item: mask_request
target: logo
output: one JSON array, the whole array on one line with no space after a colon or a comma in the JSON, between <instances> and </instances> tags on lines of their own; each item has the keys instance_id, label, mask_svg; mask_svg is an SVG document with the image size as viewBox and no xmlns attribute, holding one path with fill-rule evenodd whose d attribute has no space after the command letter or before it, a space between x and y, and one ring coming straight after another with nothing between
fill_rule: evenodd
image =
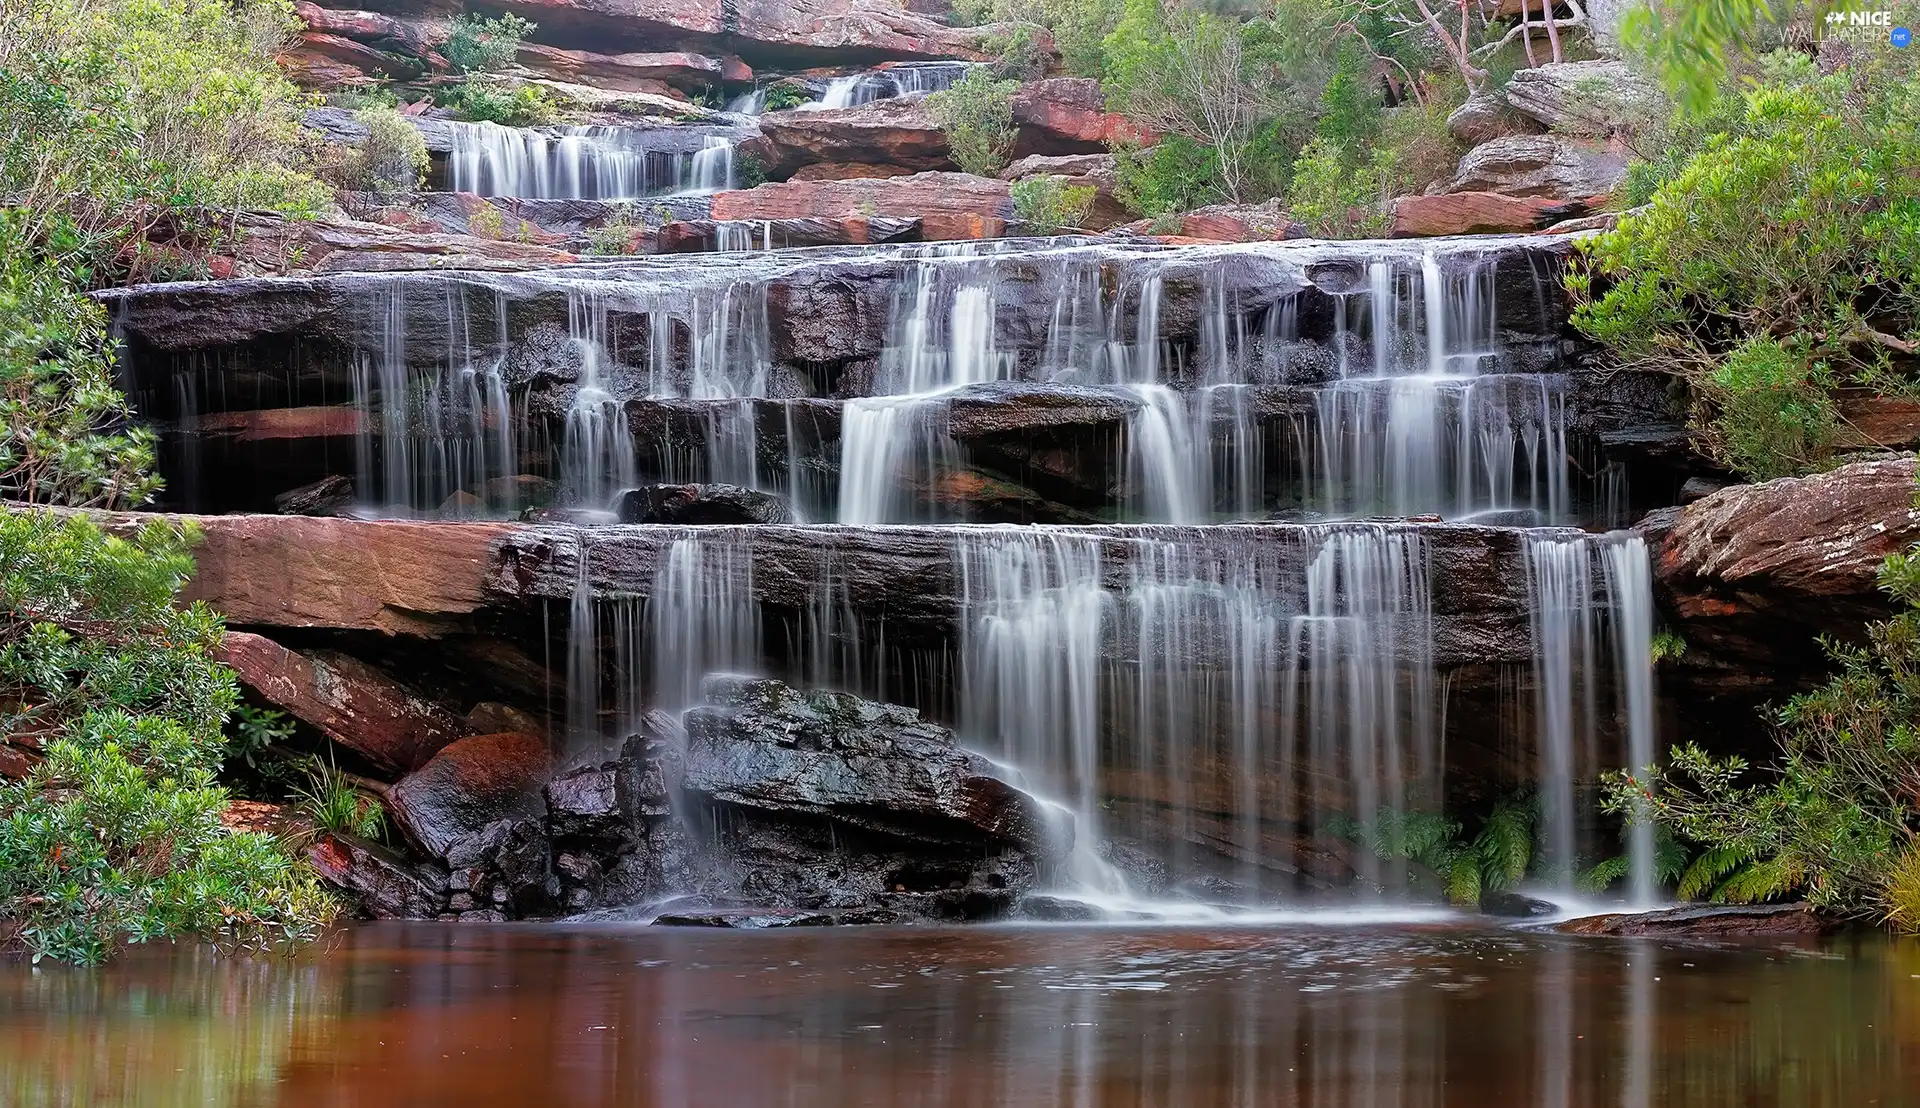
<instances>
[{"instance_id":1,"label":"logo","mask_svg":"<svg viewBox=\"0 0 1920 1108\"><path fill-rule=\"evenodd\" d=\"M1826 12L1823 18L1824 28L1822 37L1865 45L1888 43L1897 48L1904 48L1912 42L1911 28L1896 25L1893 10L1845 10L1837 8Z\"/></svg>"},{"instance_id":2,"label":"logo","mask_svg":"<svg viewBox=\"0 0 1920 1108\"><path fill-rule=\"evenodd\" d=\"M1897 48L1906 48L1912 42L1912 31L1905 26L1892 29L1889 36L1890 44Z\"/></svg>"}]
</instances>

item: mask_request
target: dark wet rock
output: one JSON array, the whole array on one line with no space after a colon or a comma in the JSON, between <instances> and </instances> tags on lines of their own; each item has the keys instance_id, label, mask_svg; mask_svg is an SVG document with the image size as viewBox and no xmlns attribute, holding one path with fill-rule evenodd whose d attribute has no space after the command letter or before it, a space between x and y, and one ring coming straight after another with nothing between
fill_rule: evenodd
<instances>
[{"instance_id":1,"label":"dark wet rock","mask_svg":"<svg viewBox=\"0 0 1920 1108\"><path fill-rule=\"evenodd\" d=\"M834 246L919 241L922 223L916 218L858 216L844 219L807 218L725 222L712 220L673 221L660 226L654 240L654 252L666 254L738 249L728 233L744 235L751 248L783 249L814 246Z\"/></svg>"},{"instance_id":2,"label":"dark wet rock","mask_svg":"<svg viewBox=\"0 0 1920 1108\"><path fill-rule=\"evenodd\" d=\"M1710 938L1782 935L1817 935L1837 930L1844 922L1816 912L1806 904L1748 906L1688 906L1642 913L1614 914L1584 917L1559 924L1557 929L1568 934L1681 938Z\"/></svg>"},{"instance_id":3,"label":"dark wet rock","mask_svg":"<svg viewBox=\"0 0 1920 1108\"><path fill-rule=\"evenodd\" d=\"M397 776L422 766L440 750L469 732L458 716L356 657L332 651L296 652L260 635L234 631L226 634L219 656L258 698L315 728L334 742L358 754L380 770Z\"/></svg>"},{"instance_id":4,"label":"dark wet rock","mask_svg":"<svg viewBox=\"0 0 1920 1108\"><path fill-rule=\"evenodd\" d=\"M779 496L735 485L717 484L656 485L630 490L621 495L617 510L620 522L632 524L675 524L690 525L787 523L791 517L785 500Z\"/></svg>"},{"instance_id":5,"label":"dark wet rock","mask_svg":"<svg viewBox=\"0 0 1920 1108\"><path fill-rule=\"evenodd\" d=\"M1485 915L1506 918L1532 918L1554 915L1559 909L1551 902L1509 891L1490 891L1482 893L1479 902L1479 911Z\"/></svg>"},{"instance_id":6,"label":"dark wet rock","mask_svg":"<svg viewBox=\"0 0 1920 1108\"><path fill-rule=\"evenodd\" d=\"M549 826L554 838L606 840L617 843L627 837L631 826L620 800L618 762L605 765L584 767L556 776L545 788Z\"/></svg>"},{"instance_id":7,"label":"dark wet rock","mask_svg":"<svg viewBox=\"0 0 1920 1108\"><path fill-rule=\"evenodd\" d=\"M307 848L307 858L322 879L352 896L367 915L378 919L429 919L446 910L448 899L444 874L412 863L386 847L349 835L328 833Z\"/></svg>"},{"instance_id":8,"label":"dark wet rock","mask_svg":"<svg viewBox=\"0 0 1920 1108\"><path fill-rule=\"evenodd\" d=\"M1084 901L1042 894L1030 894L1020 900L1016 913L1023 919L1048 922L1085 922L1096 921L1106 918L1105 913L1095 906Z\"/></svg>"},{"instance_id":9,"label":"dark wet rock","mask_svg":"<svg viewBox=\"0 0 1920 1108\"><path fill-rule=\"evenodd\" d=\"M817 817L912 841L1062 849L1057 830L1038 802L999 777L987 760L959 748L950 730L922 719L914 709L870 702L845 693L797 691L777 681L722 675L707 679L704 704L685 714L687 749L684 788L708 803L766 812Z\"/></svg>"},{"instance_id":10,"label":"dark wet rock","mask_svg":"<svg viewBox=\"0 0 1920 1108\"><path fill-rule=\"evenodd\" d=\"M274 509L284 514L297 515L332 515L342 512L354 504L354 487L352 478L341 475L331 475L310 484L274 496Z\"/></svg>"},{"instance_id":11,"label":"dark wet rock","mask_svg":"<svg viewBox=\"0 0 1920 1108\"><path fill-rule=\"evenodd\" d=\"M542 823L538 818L512 817L493 821L450 842L444 857L448 868L449 906L453 911L495 911L517 916L540 912L559 893L559 881L549 874L550 842Z\"/></svg>"},{"instance_id":12,"label":"dark wet rock","mask_svg":"<svg viewBox=\"0 0 1920 1108\"><path fill-rule=\"evenodd\" d=\"M407 835L433 857L448 858L455 845L497 822L520 819L542 821L546 814L542 791L551 769L546 738L518 733L468 737L446 747L420 768L395 784L388 795L388 808Z\"/></svg>"}]
</instances>

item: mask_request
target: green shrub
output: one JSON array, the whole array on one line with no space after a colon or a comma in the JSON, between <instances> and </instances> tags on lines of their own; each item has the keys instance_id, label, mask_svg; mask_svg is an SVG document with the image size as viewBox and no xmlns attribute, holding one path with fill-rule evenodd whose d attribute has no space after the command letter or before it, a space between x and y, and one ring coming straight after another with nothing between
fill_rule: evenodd
<instances>
[{"instance_id":1,"label":"green shrub","mask_svg":"<svg viewBox=\"0 0 1920 1108\"><path fill-rule=\"evenodd\" d=\"M1288 213L1307 226L1314 236L1326 238L1353 238L1376 237L1384 233L1389 221L1387 201L1391 171L1390 152L1376 150L1373 162L1357 168L1348 168L1345 157L1326 139L1317 137L1304 148L1293 166L1293 180L1287 192Z\"/></svg>"},{"instance_id":2,"label":"green shrub","mask_svg":"<svg viewBox=\"0 0 1920 1108\"><path fill-rule=\"evenodd\" d=\"M464 83L449 86L437 95L440 102L460 119L471 122L492 122L505 126L524 127L551 123L559 119L559 110L552 97L536 86L524 85L514 88L471 80Z\"/></svg>"},{"instance_id":3,"label":"green shrub","mask_svg":"<svg viewBox=\"0 0 1920 1108\"><path fill-rule=\"evenodd\" d=\"M330 763L316 760L310 765L308 782L296 790L301 810L319 830L377 841L385 840L387 827L385 811L379 800L363 791L347 776Z\"/></svg>"},{"instance_id":4,"label":"green shrub","mask_svg":"<svg viewBox=\"0 0 1920 1108\"><path fill-rule=\"evenodd\" d=\"M0 787L0 926L37 957L97 962L121 945L188 935L212 941L254 944L306 939L331 914L330 901L277 842L257 834L228 834L219 823L227 798L213 780L225 750L220 726L237 699L234 677L213 659L223 629L205 605L175 606L180 587L192 568L184 534L156 520L128 539L110 537L86 520L30 511L0 515L0 592L8 608L0 648L0 699L7 733L42 735L47 756L26 779Z\"/></svg>"},{"instance_id":5,"label":"green shrub","mask_svg":"<svg viewBox=\"0 0 1920 1108\"><path fill-rule=\"evenodd\" d=\"M1035 28L1028 24L1017 24L1006 34L992 37L987 47L997 56L991 67L995 76L1005 80L1026 81L1045 77L1048 67L1049 57L1041 50Z\"/></svg>"},{"instance_id":6,"label":"green shrub","mask_svg":"<svg viewBox=\"0 0 1920 1108\"><path fill-rule=\"evenodd\" d=\"M1068 184L1068 178L1052 175L1039 175L1014 182L1010 188L1011 199L1016 217L1036 234L1052 234L1064 229L1081 227L1096 196L1096 187L1089 185L1076 186Z\"/></svg>"},{"instance_id":7,"label":"green shrub","mask_svg":"<svg viewBox=\"0 0 1920 1108\"><path fill-rule=\"evenodd\" d=\"M84 237L61 224L39 248L31 240L26 213L0 210L0 497L14 501L108 507L140 505L159 487L151 472L155 436L148 430L131 424L128 402L115 384L113 346L104 309L78 291L87 274L73 257L83 252ZM67 257L48 253L66 248Z\"/></svg>"},{"instance_id":8,"label":"green shrub","mask_svg":"<svg viewBox=\"0 0 1920 1108\"><path fill-rule=\"evenodd\" d=\"M949 89L929 96L927 103L930 112L947 137L953 160L967 173L991 177L1006 165L1018 133L1012 121L1011 103L1019 82L996 78L985 68L975 68Z\"/></svg>"},{"instance_id":9,"label":"green shrub","mask_svg":"<svg viewBox=\"0 0 1920 1108\"><path fill-rule=\"evenodd\" d=\"M1524 793L1501 799L1489 810L1473 838L1461 838L1462 824L1437 813L1381 808L1368 825L1339 819L1328 830L1363 846L1383 860L1412 861L1441 885L1437 890L1457 905L1477 905L1485 893L1508 889L1523 879L1532 864L1535 808L1530 796Z\"/></svg>"},{"instance_id":10,"label":"green shrub","mask_svg":"<svg viewBox=\"0 0 1920 1108\"><path fill-rule=\"evenodd\" d=\"M1078 77L1100 77L1105 70L1104 41L1123 15L1124 0L957 0L953 7L955 24L965 26L1003 22L1020 22L1045 27L1050 31L1066 72Z\"/></svg>"},{"instance_id":11,"label":"green shrub","mask_svg":"<svg viewBox=\"0 0 1920 1108\"><path fill-rule=\"evenodd\" d=\"M422 186L430 161L424 138L397 110L390 108L365 108L355 112L355 119L367 132L362 144L344 150L338 163L329 167L323 175L340 190L368 195L374 207L403 202Z\"/></svg>"},{"instance_id":12,"label":"green shrub","mask_svg":"<svg viewBox=\"0 0 1920 1108\"><path fill-rule=\"evenodd\" d=\"M1796 472L1821 458L1831 410L1813 394L1825 385L1860 385L1900 393L1915 387L1914 353L1920 341L1920 180L1910 169L1920 162L1920 136L1909 123L1920 102L1920 78L1874 79L1844 70L1797 85L1766 85L1747 92L1738 128L1711 135L1678 175L1658 187L1645 210L1623 216L1617 229L1588 243L1585 264L1569 273L1569 286L1578 303L1573 322L1625 368L1674 374L1693 389L1697 430L1724 463L1754 475Z\"/></svg>"},{"instance_id":13,"label":"green shrub","mask_svg":"<svg viewBox=\"0 0 1920 1108\"><path fill-rule=\"evenodd\" d=\"M1217 184L1217 154L1210 148L1185 137L1173 136L1144 149L1124 145L1116 148L1116 196L1132 211L1151 219L1187 211L1225 199Z\"/></svg>"},{"instance_id":14,"label":"green shrub","mask_svg":"<svg viewBox=\"0 0 1920 1108\"><path fill-rule=\"evenodd\" d=\"M513 64L521 42L537 28L537 24L511 14L488 19L471 13L454 16L449 29L449 38L442 48L442 54L456 71L466 73L495 72Z\"/></svg>"},{"instance_id":15,"label":"green shrub","mask_svg":"<svg viewBox=\"0 0 1920 1108\"><path fill-rule=\"evenodd\" d=\"M300 116L311 100L284 77L273 56L301 27L289 0L17 0L0 6L0 198L28 213L29 239L45 239L53 223L66 220L83 233L95 264L86 277L96 283L146 271L157 263L151 239L171 230L176 241L212 233L214 213L263 208L300 218L325 209L331 198L319 181L299 168L306 163Z\"/></svg>"},{"instance_id":16,"label":"green shrub","mask_svg":"<svg viewBox=\"0 0 1920 1108\"><path fill-rule=\"evenodd\" d=\"M1608 775L1606 808L1627 816L1644 806L1664 829L1696 845L1700 852L1679 879L1678 895L1745 904L1800 894L1819 908L1842 916L1876 919L1906 931L1920 930L1920 793L1920 681L1920 557L1911 551L1889 558L1880 571L1880 585L1902 605L1899 614L1869 627L1866 646L1825 645L1839 671L1825 686L1791 700L1775 717L1783 757L1767 780L1748 782L1749 766L1740 757L1714 758L1692 744L1675 747L1666 770Z\"/></svg>"},{"instance_id":17,"label":"green shrub","mask_svg":"<svg viewBox=\"0 0 1920 1108\"><path fill-rule=\"evenodd\" d=\"M789 110L811 102L814 98L805 86L795 81L783 80L772 85L767 89L764 107L765 111L776 111Z\"/></svg>"}]
</instances>

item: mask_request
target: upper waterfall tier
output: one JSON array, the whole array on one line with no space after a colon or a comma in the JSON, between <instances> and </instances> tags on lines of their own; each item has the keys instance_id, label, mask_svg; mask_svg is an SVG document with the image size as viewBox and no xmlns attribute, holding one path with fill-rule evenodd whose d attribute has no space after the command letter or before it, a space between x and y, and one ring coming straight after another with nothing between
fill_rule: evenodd
<instances>
[{"instance_id":1,"label":"upper waterfall tier","mask_svg":"<svg viewBox=\"0 0 1920 1108\"><path fill-rule=\"evenodd\" d=\"M494 502L488 483L525 476L560 482L564 503L596 508L635 482L725 481L789 497L797 518L855 523L1112 519L1184 523L1305 512L1315 517L1504 513L1535 524L1596 517L1600 494L1568 461L1582 419L1564 353L1566 239L1504 237L1421 242L1277 243L1185 247L1064 239L965 245L829 248L585 265L519 274L362 274L145 287L104 295L114 310L142 415L181 431L183 467L197 466L207 429L317 422L354 439L304 480L351 470L362 503L399 515L443 510L450 498ZM970 438L1026 434L1022 450L978 453ZM955 492L1009 486L970 508L952 508ZM1609 400L1609 419L1633 419L1633 410ZM189 472L173 483L178 493L199 486Z\"/></svg>"}]
</instances>

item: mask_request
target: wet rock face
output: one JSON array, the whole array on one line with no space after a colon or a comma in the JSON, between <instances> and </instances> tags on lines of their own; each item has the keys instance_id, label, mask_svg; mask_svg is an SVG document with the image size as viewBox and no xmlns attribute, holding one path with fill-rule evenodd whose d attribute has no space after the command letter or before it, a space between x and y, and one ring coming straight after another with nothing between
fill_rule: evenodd
<instances>
[{"instance_id":1,"label":"wet rock face","mask_svg":"<svg viewBox=\"0 0 1920 1108\"><path fill-rule=\"evenodd\" d=\"M465 738L446 747L424 766L395 784L388 795L388 808L408 836L432 856L449 860L454 847L500 820L545 819L543 788L551 769L546 738L516 733Z\"/></svg>"},{"instance_id":2,"label":"wet rock face","mask_svg":"<svg viewBox=\"0 0 1920 1108\"><path fill-rule=\"evenodd\" d=\"M621 523L706 525L711 524L732 524L737 525L787 523L791 517L786 503L780 496L728 484L696 484L692 485L654 485L627 491L620 499L617 510Z\"/></svg>"},{"instance_id":3,"label":"wet rock face","mask_svg":"<svg viewBox=\"0 0 1920 1108\"><path fill-rule=\"evenodd\" d=\"M445 911L448 899L444 873L432 867L415 864L388 848L349 835L327 834L308 848L307 858L322 879L355 898L363 911L374 918L431 918Z\"/></svg>"},{"instance_id":4,"label":"wet rock face","mask_svg":"<svg viewBox=\"0 0 1920 1108\"><path fill-rule=\"evenodd\" d=\"M1813 912L1807 904L1747 906L1691 906L1634 914L1614 914L1579 918L1559 925L1557 930L1568 934L1634 937L1695 938L1708 939L1747 936L1814 936L1836 930L1842 922Z\"/></svg>"}]
</instances>

